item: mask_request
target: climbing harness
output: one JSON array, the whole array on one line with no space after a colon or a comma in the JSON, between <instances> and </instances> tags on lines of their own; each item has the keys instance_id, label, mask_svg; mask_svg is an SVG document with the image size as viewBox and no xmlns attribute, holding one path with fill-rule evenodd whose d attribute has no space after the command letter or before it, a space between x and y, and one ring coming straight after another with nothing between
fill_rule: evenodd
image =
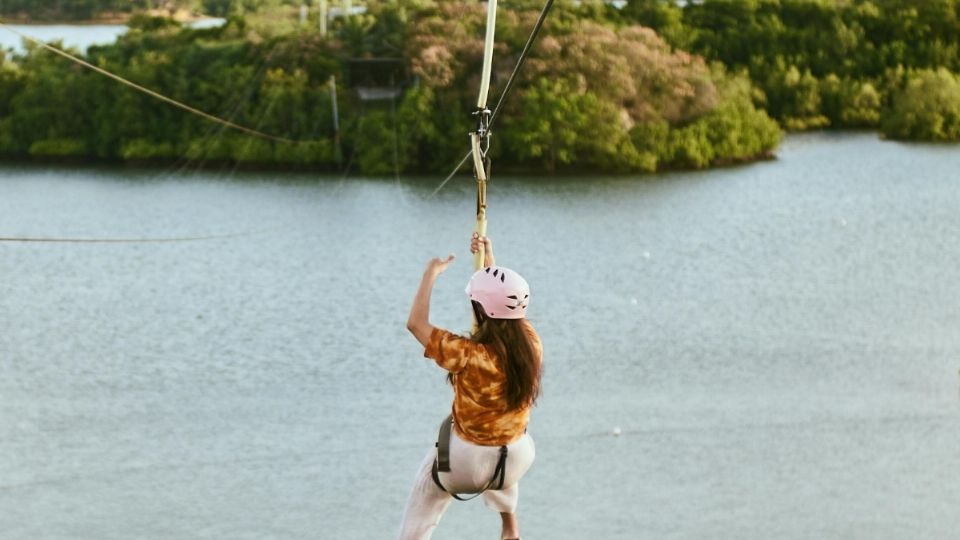
<instances>
[{"instance_id":1,"label":"climbing harness","mask_svg":"<svg viewBox=\"0 0 960 540\"><path fill-rule=\"evenodd\" d=\"M492 477L488 483L470 497L463 497L445 488L440 479L439 472L451 472L449 453L453 420L452 415L448 415L441 424L439 431L437 445L437 457L434 462L432 470L432 477L435 484L442 490L448 493L457 500L466 501L473 499L488 490L502 490L505 479L506 464L508 452L507 445L500 446L498 461Z\"/></svg>"}]
</instances>

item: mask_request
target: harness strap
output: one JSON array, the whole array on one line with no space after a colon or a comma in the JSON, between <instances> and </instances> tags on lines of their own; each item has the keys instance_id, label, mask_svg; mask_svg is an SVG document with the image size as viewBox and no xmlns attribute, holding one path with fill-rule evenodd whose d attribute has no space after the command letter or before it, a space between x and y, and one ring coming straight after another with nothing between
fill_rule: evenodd
<instances>
[{"instance_id":1,"label":"harness strap","mask_svg":"<svg viewBox=\"0 0 960 540\"><path fill-rule=\"evenodd\" d=\"M488 483L476 493L470 497L465 498L446 489L440 481L439 472L450 472L449 452L452 423L452 416L448 416L441 425L437 443L437 455L432 468L432 478L435 484L442 490L448 493L456 499L462 501L468 501L480 495L487 490L499 490L503 488L508 452L507 446L501 446L499 450L499 458L492 477Z\"/></svg>"},{"instance_id":2,"label":"harness strap","mask_svg":"<svg viewBox=\"0 0 960 540\"><path fill-rule=\"evenodd\" d=\"M446 417L440 426L437 444L437 459L436 461L438 470L442 472L450 472L449 448L451 435L451 430L453 421L452 414Z\"/></svg>"}]
</instances>

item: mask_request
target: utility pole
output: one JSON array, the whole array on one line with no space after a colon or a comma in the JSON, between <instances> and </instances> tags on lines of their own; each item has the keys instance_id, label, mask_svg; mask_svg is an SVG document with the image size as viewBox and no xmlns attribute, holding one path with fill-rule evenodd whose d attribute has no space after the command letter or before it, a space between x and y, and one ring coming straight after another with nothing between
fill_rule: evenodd
<instances>
[{"instance_id":1,"label":"utility pole","mask_svg":"<svg viewBox=\"0 0 960 540\"><path fill-rule=\"evenodd\" d=\"M342 153L340 143L340 131L338 109L336 80L334 75L331 75L329 82L331 97L334 134L334 146L335 158L338 164L342 161Z\"/></svg>"},{"instance_id":2,"label":"utility pole","mask_svg":"<svg viewBox=\"0 0 960 540\"><path fill-rule=\"evenodd\" d=\"M327 36L328 10L327 0L320 0L319 11L320 9L319 18L320 30L321 36Z\"/></svg>"}]
</instances>

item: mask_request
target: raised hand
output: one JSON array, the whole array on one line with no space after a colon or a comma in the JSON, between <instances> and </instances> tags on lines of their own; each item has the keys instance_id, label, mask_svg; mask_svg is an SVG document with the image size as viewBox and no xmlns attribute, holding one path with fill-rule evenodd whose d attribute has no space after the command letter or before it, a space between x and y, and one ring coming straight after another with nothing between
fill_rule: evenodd
<instances>
[{"instance_id":1,"label":"raised hand","mask_svg":"<svg viewBox=\"0 0 960 540\"><path fill-rule=\"evenodd\" d=\"M430 260L427 264L425 272L437 277L444 272L455 259L454 255L450 254L446 259L443 259L436 257Z\"/></svg>"}]
</instances>

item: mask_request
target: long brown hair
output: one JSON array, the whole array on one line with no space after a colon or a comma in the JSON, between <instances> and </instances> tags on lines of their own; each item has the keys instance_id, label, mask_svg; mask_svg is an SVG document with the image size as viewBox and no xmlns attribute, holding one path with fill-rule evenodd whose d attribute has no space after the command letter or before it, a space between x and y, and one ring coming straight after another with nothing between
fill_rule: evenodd
<instances>
[{"instance_id":1,"label":"long brown hair","mask_svg":"<svg viewBox=\"0 0 960 540\"><path fill-rule=\"evenodd\" d=\"M530 336L525 329L530 324L524 319L493 319L488 317L479 303L472 301L474 314L479 329L470 337L473 341L486 345L492 348L506 375L506 379L504 392L508 410L513 410L533 405L540 394L541 363Z\"/></svg>"}]
</instances>

